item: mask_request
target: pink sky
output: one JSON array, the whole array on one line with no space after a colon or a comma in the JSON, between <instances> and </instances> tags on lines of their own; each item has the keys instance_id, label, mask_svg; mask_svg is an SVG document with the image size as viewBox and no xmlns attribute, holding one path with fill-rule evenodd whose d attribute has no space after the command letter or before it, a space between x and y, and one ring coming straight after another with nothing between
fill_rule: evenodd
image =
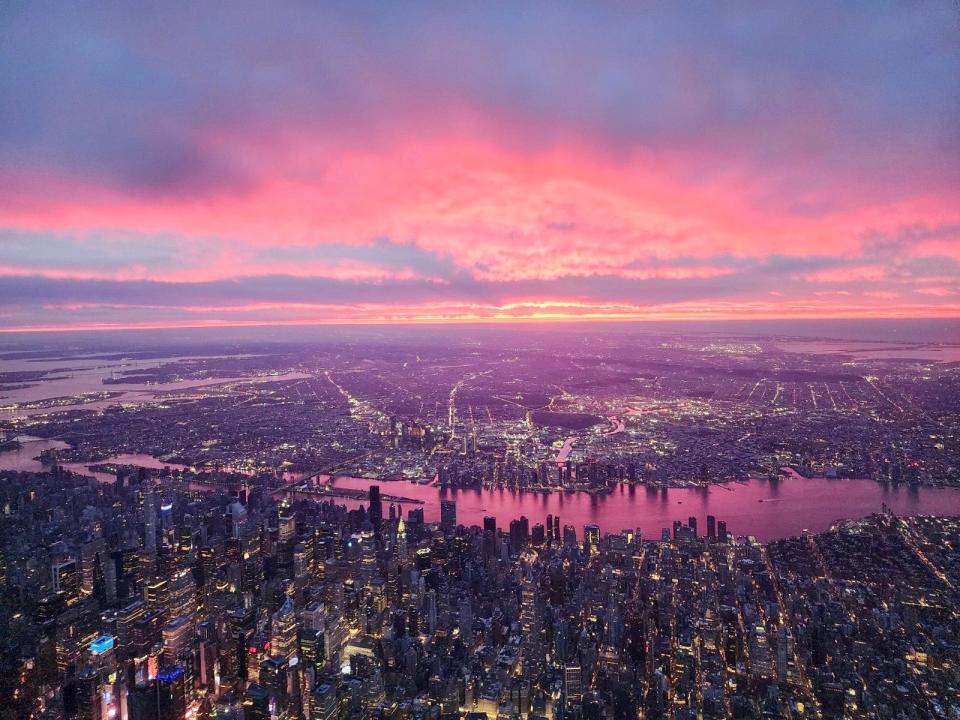
<instances>
[{"instance_id":1,"label":"pink sky","mask_svg":"<svg viewBox=\"0 0 960 720\"><path fill-rule=\"evenodd\" d=\"M219 15L216 9L20 9L10 14L9 40L0 51L0 91L17 102L0 120L0 327L16 329L400 321L960 316L960 176L957 24L936 6L899 7L881 12L782 5L745 16L722 11L647 14L611 5L588 13L575 4L487 5L482 8L414 3L400 16L391 9L333 5L304 16Z\"/></svg>"}]
</instances>

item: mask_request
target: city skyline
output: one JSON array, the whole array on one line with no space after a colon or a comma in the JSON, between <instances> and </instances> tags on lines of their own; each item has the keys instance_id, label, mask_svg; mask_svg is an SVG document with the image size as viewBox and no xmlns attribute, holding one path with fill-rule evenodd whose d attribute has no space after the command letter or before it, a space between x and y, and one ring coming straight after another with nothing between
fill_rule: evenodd
<instances>
[{"instance_id":1,"label":"city skyline","mask_svg":"<svg viewBox=\"0 0 960 720\"><path fill-rule=\"evenodd\" d=\"M0 717L12 720L960 720L960 164L960 27L957 2L718 2L339 0L317 3L0 2Z\"/></svg>"},{"instance_id":2,"label":"city skyline","mask_svg":"<svg viewBox=\"0 0 960 720\"><path fill-rule=\"evenodd\" d=\"M25 5L2 9L0 92L12 100L0 118L0 330L185 327L330 323L960 316L960 154L955 137L960 104L957 10L950 3L820 5L777 3L747 10L713 5L641 9L618 3L330 4L318 8L181 6Z\"/></svg>"}]
</instances>

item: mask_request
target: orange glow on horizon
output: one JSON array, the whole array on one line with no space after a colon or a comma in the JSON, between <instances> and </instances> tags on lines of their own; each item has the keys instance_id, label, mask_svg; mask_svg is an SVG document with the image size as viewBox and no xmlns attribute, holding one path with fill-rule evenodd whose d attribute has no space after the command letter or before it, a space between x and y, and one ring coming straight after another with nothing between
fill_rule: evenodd
<instances>
[{"instance_id":1,"label":"orange glow on horizon","mask_svg":"<svg viewBox=\"0 0 960 720\"><path fill-rule=\"evenodd\" d=\"M379 314L317 319L304 318L260 320L217 319L123 323L87 323L68 325L39 325L16 327L0 327L0 334L59 332L79 332L216 328L294 327L298 326L453 325L461 324L506 325L525 324L664 322L706 321L849 319L960 319L960 305L909 307L899 314L882 307L847 306L833 307L827 304L785 308L746 306L739 308L725 304L722 309L696 309L653 311L590 311L577 313L545 312L510 313L504 311L521 307L536 307L538 303L523 303L506 306L488 314L464 312L404 314L383 311ZM569 303L540 303L544 308L565 306Z\"/></svg>"}]
</instances>

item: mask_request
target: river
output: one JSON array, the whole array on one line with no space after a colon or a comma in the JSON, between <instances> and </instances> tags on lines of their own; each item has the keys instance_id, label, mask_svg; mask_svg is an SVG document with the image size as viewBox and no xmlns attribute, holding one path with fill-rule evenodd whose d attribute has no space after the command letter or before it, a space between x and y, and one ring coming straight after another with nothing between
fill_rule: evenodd
<instances>
[{"instance_id":1,"label":"river","mask_svg":"<svg viewBox=\"0 0 960 720\"><path fill-rule=\"evenodd\" d=\"M167 462L144 453L125 453L94 461L59 463L63 468L93 477L102 482L114 482L116 477L113 473L91 470L93 466L109 464L124 465L154 469L169 469L175 471L197 470L197 468L173 462ZM38 459L41 452L51 449L64 449L71 447L65 442L21 434L17 436L22 446L18 449L0 453L0 470L39 472L46 468ZM312 473L286 471L281 475L286 482L295 482ZM228 467L219 468L225 472L239 473L253 477L258 473L253 470ZM199 470L212 470L212 468L200 468Z\"/></svg>"},{"instance_id":2,"label":"river","mask_svg":"<svg viewBox=\"0 0 960 720\"><path fill-rule=\"evenodd\" d=\"M657 538L664 527L671 527L674 520L685 521L695 515L699 528L705 528L707 514L726 521L730 532L740 535L753 535L764 541L798 534L804 529L819 533L841 518L855 518L880 511L883 503L900 515L931 514L960 515L960 488L919 488L885 485L869 480L805 478L795 474L776 481L758 479L694 489L657 489L620 485L610 494L597 496L584 493L523 493L502 488L474 490L442 490L435 486L406 481L373 481L361 478L337 477L332 481L336 487L367 490L373 483L381 486L383 493L421 500L427 521L439 521L441 499L456 501L458 523L482 525L484 516L496 516L499 527L506 528L511 520L525 515L531 523L544 522L548 514L559 515L561 524L573 524L580 538L584 524L598 524L603 532L616 532L628 528L640 528L645 538ZM0 468L35 472L43 468L34 458L44 449L67 447L63 442L22 437L25 442L20 450L0 453ZM181 465L166 463L146 455L121 455L101 461L149 467L183 469ZM86 470L87 463L66 463L65 467L112 483L113 475ZM337 502L353 507L364 503L337 497Z\"/></svg>"},{"instance_id":3,"label":"river","mask_svg":"<svg viewBox=\"0 0 960 720\"><path fill-rule=\"evenodd\" d=\"M11 470L29 472L39 472L46 468L38 459L41 452L54 449L65 449L70 447L66 442L35 437L27 435L16 436L21 444L20 448L0 453L0 470ZM172 469L187 469L186 466L173 463L167 463L145 454L121 454L103 460L92 462L71 462L61 463L61 466L74 472L81 473L91 476L102 482L115 482L115 476L109 473L91 471L88 466L106 463L112 463L157 469L168 467Z\"/></svg>"},{"instance_id":4,"label":"river","mask_svg":"<svg viewBox=\"0 0 960 720\"><path fill-rule=\"evenodd\" d=\"M339 488L367 488L372 484L380 484L382 492L421 500L427 521L439 521L441 500L455 500L458 523L481 526L484 516L496 516L499 527L506 527L511 520L524 515L531 523L544 522L548 514L559 515L561 524L573 524L580 538L584 524L598 524L603 532L616 532L628 528L640 528L646 538L659 537L662 528L671 527L674 520L686 522L689 516L697 517L699 529L705 528L707 514L726 521L730 533L752 535L764 541L799 534L804 528L814 532L824 531L838 519L855 518L879 511L884 503L898 514L960 514L960 488L930 488L914 489L882 485L871 480L844 480L789 478L773 481L758 479L694 489L652 489L620 485L611 494L597 496L584 493L523 493L507 489L447 490L406 481L374 482L365 479L338 477L333 483Z\"/></svg>"},{"instance_id":5,"label":"river","mask_svg":"<svg viewBox=\"0 0 960 720\"><path fill-rule=\"evenodd\" d=\"M102 384L102 375L99 369L94 372L88 372L59 380L45 381L29 387L4 392L0 401L0 418L18 419L41 415L77 410L93 411L123 404L142 404L163 400L163 394L178 391L198 390L221 385L248 383L262 383L311 378L311 374L296 372L247 376L181 380L162 383L127 383L115 385ZM61 397L78 399L77 403L44 407L12 407L12 403L40 402ZM107 399L85 402L79 401L82 394L113 391L118 396Z\"/></svg>"},{"instance_id":6,"label":"river","mask_svg":"<svg viewBox=\"0 0 960 720\"><path fill-rule=\"evenodd\" d=\"M858 360L914 360L926 362L942 362L947 363L960 362L960 343L900 343L880 342L860 343L835 340L795 340L793 341L780 341L775 344L785 352L805 354L846 354Z\"/></svg>"}]
</instances>

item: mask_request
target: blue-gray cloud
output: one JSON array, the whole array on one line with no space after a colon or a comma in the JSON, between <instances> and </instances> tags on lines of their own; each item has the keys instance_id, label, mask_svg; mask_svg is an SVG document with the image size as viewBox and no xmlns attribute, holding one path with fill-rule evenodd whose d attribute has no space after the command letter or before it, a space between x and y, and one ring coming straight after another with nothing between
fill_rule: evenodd
<instances>
[{"instance_id":1,"label":"blue-gray cloud","mask_svg":"<svg viewBox=\"0 0 960 720\"><path fill-rule=\"evenodd\" d=\"M634 148L690 146L699 149L697 172L709 174L735 166L771 176L770 194L795 193L795 212L819 212L829 198L803 199L829 175L859 180L872 195L894 195L918 184L954 183L960 176L960 39L956 6L952 3L872 2L834 4L799 2L736 5L698 1L654 9L617 2L446 3L340 2L309 5L137 3L125 4L23 3L1 9L0 96L16 100L0 105L0 162L8 168L56 172L130 192L152 194L231 190L256 182L262 167L252 168L215 139L230 132L264 133L292 124L388 144L394 126L418 123L429 133L449 122L484 125L494 116L501 142L529 149L577 136L618 156Z\"/></svg>"}]
</instances>

